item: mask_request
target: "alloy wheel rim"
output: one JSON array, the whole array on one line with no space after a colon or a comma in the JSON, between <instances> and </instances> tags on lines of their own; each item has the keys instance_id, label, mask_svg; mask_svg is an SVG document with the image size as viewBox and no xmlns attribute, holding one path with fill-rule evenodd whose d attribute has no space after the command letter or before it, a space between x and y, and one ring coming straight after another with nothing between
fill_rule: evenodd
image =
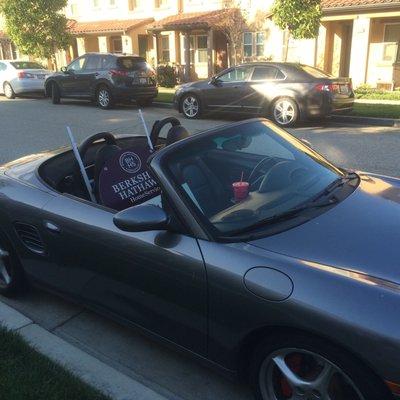
<instances>
[{"instance_id":1,"label":"alloy wheel rim","mask_svg":"<svg viewBox=\"0 0 400 400\"><path fill-rule=\"evenodd\" d=\"M8 264L9 253L4 250L0 247L0 286L6 287L9 286L12 280L11 275L9 271L9 262Z\"/></svg>"},{"instance_id":2,"label":"alloy wheel rim","mask_svg":"<svg viewBox=\"0 0 400 400\"><path fill-rule=\"evenodd\" d=\"M12 95L12 89L10 85L9 84L5 84L4 90L6 97L11 97Z\"/></svg>"},{"instance_id":3,"label":"alloy wheel rim","mask_svg":"<svg viewBox=\"0 0 400 400\"><path fill-rule=\"evenodd\" d=\"M191 96L188 96L183 102L183 110L186 116L193 117L197 115L199 109L199 105L197 100L195 97Z\"/></svg>"},{"instance_id":4,"label":"alloy wheel rim","mask_svg":"<svg viewBox=\"0 0 400 400\"><path fill-rule=\"evenodd\" d=\"M274 108L274 117L276 121L283 125L286 125L292 122L295 116L295 111L294 107L291 102L285 100L284 100L277 102Z\"/></svg>"},{"instance_id":5,"label":"alloy wheel rim","mask_svg":"<svg viewBox=\"0 0 400 400\"><path fill-rule=\"evenodd\" d=\"M266 400L365 400L363 396L356 386L343 370L325 358L313 352L301 349L289 348L284 348L276 351L267 357L262 363L259 374L259 381L262 398Z\"/></svg>"},{"instance_id":6,"label":"alloy wheel rim","mask_svg":"<svg viewBox=\"0 0 400 400\"><path fill-rule=\"evenodd\" d=\"M103 89L104 90L100 90L98 96L99 102L101 106L106 107L108 106L110 100L108 91Z\"/></svg>"}]
</instances>

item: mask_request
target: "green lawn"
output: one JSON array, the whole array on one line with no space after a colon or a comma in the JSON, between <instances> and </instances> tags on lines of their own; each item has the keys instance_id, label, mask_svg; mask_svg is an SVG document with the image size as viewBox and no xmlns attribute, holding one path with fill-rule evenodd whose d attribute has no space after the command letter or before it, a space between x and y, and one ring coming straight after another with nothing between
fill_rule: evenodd
<instances>
[{"instance_id":1,"label":"green lawn","mask_svg":"<svg viewBox=\"0 0 400 400\"><path fill-rule=\"evenodd\" d=\"M0 399L15 400L109 400L109 398L101 394L78 379L64 369L33 349L17 334L0 327Z\"/></svg>"},{"instance_id":2,"label":"green lawn","mask_svg":"<svg viewBox=\"0 0 400 400\"><path fill-rule=\"evenodd\" d=\"M171 88L159 87L159 93L155 101L168 103L172 103L175 91L175 88Z\"/></svg>"},{"instance_id":3,"label":"green lawn","mask_svg":"<svg viewBox=\"0 0 400 400\"><path fill-rule=\"evenodd\" d=\"M375 104L359 103L355 103L354 106L353 111L351 115L370 117L391 118L400 119L400 105L384 104Z\"/></svg>"}]
</instances>

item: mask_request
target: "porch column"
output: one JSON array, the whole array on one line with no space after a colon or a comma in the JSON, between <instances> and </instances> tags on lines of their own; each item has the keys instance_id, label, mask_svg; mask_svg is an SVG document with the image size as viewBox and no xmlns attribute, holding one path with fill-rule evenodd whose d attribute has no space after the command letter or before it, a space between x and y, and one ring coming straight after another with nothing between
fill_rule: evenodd
<instances>
[{"instance_id":1,"label":"porch column","mask_svg":"<svg viewBox=\"0 0 400 400\"><path fill-rule=\"evenodd\" d=\"M318 36L316 39L315 65L317 67L323 70L325 70L325 63L326 43L327 29L324 25L320 24Z\"/></svg>"},{"instance_id":2,"label":"porch column","mask_svg":"<svg viewBox=\"0 0 400 400\"><path fill-rule=\"evenodd\" d=\"M366 82L367 69L368 61L369 45L370 23L370 18L358 17L353 22L353 28L351 45L350 66L350 71L349 75L352 79L354 87Z\"/></svg>"},{"instance_id":3,"label":"porch column","mask_svg":"<svg viewBox=\"0 0 400 400\"><path fill-rule=\"evenodd\" d=\"M190 81L190 35L189 31L188 31L184 33L184 58L185 62L184 77L185 81L188 82Z\"/></svg>"},{"instance_id":4,"label":"porch column","mask_svg":"<svg viewBox=\"0 0 400 400\"><path fill-rule=\"evenodd\" d=\"M3 49L3 44L0 40L0 60L4 60L5 59Z\"/></svg>"},{"instance_id":5,"label":"porch column","mask_svg":"<svg viewBox=\"0 0 400 400\"><path fill-rule=\"evenodd\" d=\"M208 71L208 77L212 77L214 74L214 61L213 57L214 49L214 32L211 28L208 32L207 39L207 51Z\"/></svg>"},{"instance_id":6,"label":"porch column","mask_svg":"<svg viewBox=\"0 0 400 400\"><path fill-rule=\"evenodd\" d=\"M99 52L104 53L106 53L110 51L108 37L106 36L99 36L98 38L98 42ZM79 49L78 50L79 52Z\"/></svg>"},{"instance_id":7,"label":"porch column","mask_svg":"<svg viewBox=\"0 0 400 400\"><path fill-rule=\"evenodd\" d=\"M82 56L83 55L86 53L85 44L85 38L83 37L78 37L77 40L77 46L78 56Z\"/></svg>"},{"instance_id":8,"label":"porch column","mask_svg":"<svg viewBox=\"0 0 400 400\"><path fill-rule=\"evenodd\" d=\"M122 35L122 51L123 53L132 54L134 53L133 48L133 44L132 37L128 35Z\"/></svg>"},{"instance_id":9,"label":"porch column","mask_svg":"<svg viewBox=\"0 0 400 400\"><path fill-rule=\"evenodd\" d=\"M157 67L159 63L160 59L160 48L159 50L160 44L160 33L156 33L153 37L153 46L155 50L155 67Z\"/></svg>"}]
</instances>

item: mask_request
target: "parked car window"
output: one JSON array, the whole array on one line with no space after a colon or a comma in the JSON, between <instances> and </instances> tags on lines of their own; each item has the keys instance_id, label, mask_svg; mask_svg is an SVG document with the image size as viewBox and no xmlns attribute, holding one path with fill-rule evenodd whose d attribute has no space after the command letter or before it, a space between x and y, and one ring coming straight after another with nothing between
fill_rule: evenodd
<instances>
[{"instance_id":1,"label":"parked car window","mask_svg":"<svg viewBox=\"0 0 400 400\"><path fill-rule=\"evenodd\" d=\"M248 80L253 69L253 67L248 66L250 67L239 67L219 76L218 79L223 82L227 82L244 81Z\"/></svg>"},{"instance_id":2,"label":"parked car window","mask_svg":"<svg viewBox=\"0 0 400 400\"><path fill-rule=\"evenodd\" d=\"M267 66L263 67L255 67L252 76L251 80L253 81L262 80L283 79L284 79L284 75L280 70L275 67L270 66Z\"/></svg>"},{"instance_id":3,"label":"parked car window","mask_svg":"<svg viewBox=\"0 0 400 400\"><path fill-rule=\"evenodd\" d=\"M68 66L68 70L76 71L80 71L83 69L85 62L87 58L88 57L82 57L74 61Z\"/></svg>"},{"instance_id":4,"label":"parked car window","mask_svg":"<svg viewBox=\"0 0 400 400\"><path fill-rule=\"evenodd\" d=\"M89 57L87 62L86 65L85 69L90 70L97 70L101 69L101 60L100 56L94 55L93 55Z\"/></svg>"},{"instance_id":5,"label":"parked car window","mask_svg":"<svg viewBox=\"0 0 400 400\"><path fill-rule=\"evenodd\" d=\"M145 59L141 57L119 57L117 62L120 67L126 70L133 71L143 69L147 69L148 65Z\"/></svg>"},{"instance_id":6,"label":"parked car window","mask_svg":"<svg viewBox=\"0 0 400 400\"><path fill-rule=\"evenodd\" d=\"M14 68L19 69L44 69L43 66L38 63L26 61L21 61L19 62L11 62L11 64Z\"/></svg>"},{"instance_id":7,"label":"parked car window","mask_svg":"<svg viewBox=\"0 0 400 400\"><path fill-rule=\"evenodd\" d=\"M306 65L299 65L299 69L303 70L305 72L315 78L331 78L334 76L332 75L327 73L317 68Z\"/></svg>"},{"instance_id":8,"label":"parked car window","mask_svg":"<svg viewBox=\"0 0 400 400\"><path fill-rule=\"evenodd\" d=\"M0 63L0 71L3 71L7 69L7 68L6 64L2 63Z\"/></svg>"}]
</instances>

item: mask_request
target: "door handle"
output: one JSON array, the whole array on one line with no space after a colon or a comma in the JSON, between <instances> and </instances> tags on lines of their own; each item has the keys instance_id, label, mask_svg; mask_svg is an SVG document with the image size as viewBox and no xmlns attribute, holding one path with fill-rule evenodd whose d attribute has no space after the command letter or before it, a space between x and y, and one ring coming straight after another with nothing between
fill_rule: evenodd
<instances>
[{"instance_id":1,"label":"door handle","mask_svg":"<svg viewBox=\"0 0 400 400\"><path fill-rule=\"evenodd\" d=\"M55 224L50 221L45 221L44 224L45 228L51 232L56 233L60 233L61 231L60 227L59 226Z\"/></svg>"}]
</instances>

